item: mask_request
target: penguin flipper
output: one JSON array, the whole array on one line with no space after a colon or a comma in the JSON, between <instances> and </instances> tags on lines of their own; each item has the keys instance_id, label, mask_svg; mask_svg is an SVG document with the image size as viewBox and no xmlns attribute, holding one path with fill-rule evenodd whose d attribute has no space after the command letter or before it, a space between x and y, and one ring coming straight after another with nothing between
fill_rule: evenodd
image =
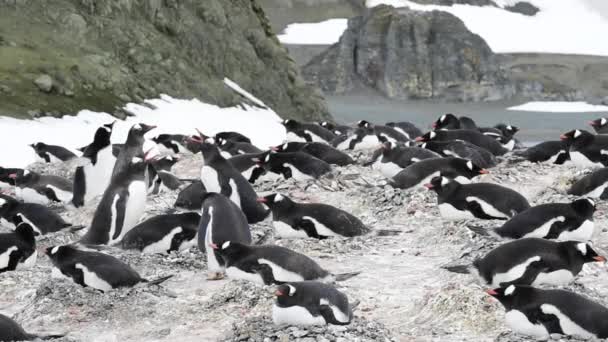
<instances>
[{"instance_id":1,"label":"penguin flipper","mask_svg":"<svg viewBox=\"0 0 608 342\"><path fill-rule=\"evenodd\" d=\"M534 324L538 324L539 323L543 325L547 330L551 334L556 334L565 335L561 327L560 321L558 317L552 314L546 314L542 312L540 308L527 312L526 314L529 318L530 322Z\"/></svg>"},{"instance_id":2,"label":"penguin flipper","mask_svg":"<svg viewBox=\"0 0 608 342\"><path fill-rule=\"evenodd\" d=\"M66 336L66 334L60 334L42 335L36 335L32 334L28 336L30 340L40 339L41 340L49 340L58 339Z\"/></svg>"},{"instance_id":3,"label":"penguin flipper","mask_svg":"<svg viewBox=\"0 0 608 342\"><path fill-rule=\"evenodd\" d=\"M171 190L175 190L180 188L179 187L184 184L177 177L171 173L162 171L158 171L158 176L163 184L168 188Z\"/></svg>"},{"instance_id":4,"label":"penguin flipper","mask_svg":"<svg viewBox=\"0 0 608 342\"><path fill-rule=\"evenodd\" d=\"M74 177L73 190L73 195L72 202L75 207L78 208L84 205L84 197L86 190L86 184L84 170L82 166L76 168Z\"/></svg>"},{"instance_id":5,"label":"penguin flipper","mask_svg":"<svg viewBox=\"0 0 608 342\"><path fill-rule=\"evenodd\" d=\"M304 231L309 237L311 237L319 239L323 239L327 238L326 236L322 236L317 233L314 223L312 221L305 219L300 219L295 223L294 228Z\"/></svg>"},{"instance_id":6,"label":"penguin flipper","mask_svg":"<svg viewBox=\"0 0 608 342\"><path fill-rule=\"evenodd\" d=\"M530 263L521 277L510 282L506 282L500 283L500 287L505 288L511 285L531 285L534 281L540 272L547 271L550 269L546 267L541 258L541 260Z\"/></svg>"},{"instance_id":7,"label":"penguin flipper","mask_svg":"<svg viewBox=\"0 0 608 342\"><path fill-rule=\"evenodd\" d=\"M333 312L332 308L328 305L321 305L319 308L319 312L321 316L325 319L326 323L336 325L349 325L351 320L349 316L349 321L345 322L344 322L337 320Z\"/></svg>"},{"instance_id":8,"label":"penguin flipper","mask_svg":"<svg viewBox=\"0 0 608 342\"><path fill-rule=\"evenodd\" d=\"M469 274L470 272L469 268L472 266L468 265L455 265L453 266L444 266L440 267L450 272L462 274Z\"/></svg>"},{"instance_id":9,"label":"penguin flipper","mask_svg":"<svg viewBox=\"0 0 608 342\"><path fill-rule=\"evenodd\" d=\"M490 236L489 229L482 227L470 225L467 225L466 227L473 232L479 235L484 236Z\"/></svg>"},{"instance_id":10,"label":"penguin flipper","mask_svg":"<svg viewBox=\"0 0 608 342\"><path fill-rule=\"evenodd\" d=\"M358 275L362 273L359 271L355 272L354 272L335 274L334 277L335 281L345 281Z\"/></svg>"},{"instance_id":11,"label":"penguin flipper","mask_svg":"<svg viewBox=\"0 0 608 342\"><path fill-rule=\"evenodd\" d=\"M284 284L284 282L277 281L274 277L274 275L272 269L269 265L263 264L258 264L253 267L254 272L255 271L260 275L265 285L270 285L274 284L279 285Z\"/></svg>"},{"instance_id":12,"label":"penguin flipper","mask_svg":"<svg viewBox=\"0 0 608 342\"><path fill-rule=\"evenodd\" d=\"M147 286L158 285L168 280L174 276L175 275L170 275L168 276L160 277L152 280L142 279L142 282L145 282Z\"/></svg>"}]
</instances>

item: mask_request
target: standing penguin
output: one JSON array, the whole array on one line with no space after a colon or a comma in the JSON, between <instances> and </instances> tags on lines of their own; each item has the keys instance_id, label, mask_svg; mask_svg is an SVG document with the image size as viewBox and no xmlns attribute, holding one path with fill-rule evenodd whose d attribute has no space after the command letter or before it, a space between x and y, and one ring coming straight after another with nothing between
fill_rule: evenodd
<instances>
[{"instance_id":1,"label":"standing penguin","mask_svg":"<svg viewBox=\"0 0 608 342\"><path fill-rule=\"evenodd\" d=\"M27 268L31 267L36 263L37 255L35 236L35 233L31 225L22 221L20 217L16 217L16 221L19 222L14 232L8 233L0 234L0 273L8 271L12 271L16 269L20 266Z\"/></svg>"},{"instance_id":2,"label":"standing penguin","mask_svg":"<svg viewBox=\"0 0 608 342\"><path fill-rule=\"evenodd\" d=\"M72 202L76 207L80 207L94 198L102 194L110 183L112 172L117 158L113 155L113 147L110 140L114 124L112 123L103 125L97 129L92 143L84 148L82 157L89 160L86 165L77 167L74 177L73 194L73 198Z\"/></svg>"},{"instance_id":3,"label":"standing penguin","mask_svg":"<svg viewBox=\"0 0 608 342\"><path fill-rule=\"evenodd\" d=\"M527 199L515 191L505 187L496 184L486 183L462 184L456 181L442 176L439 176L432 179L430 183L425 185L428 189L436 192L438 196L438 204L442 218L455 220L475 218L486 219L490 220L495 219L505 220L514 216L524 211L530 207Z\"/></svg>"},{"instance_id":4,"label":"standing penguin","mask_svg":"<svg viewBox=\"0 0 608 342\"><path fill-rule=\"evenodd\" d=\"M119 173L113 177L111 182L105 192L96 210L90 227L86 234L82 237L81 242L85 244L112 244L121 240L128 231L137 224L144 212L146 203L147 187L145 176L146 176L147 161L138 157L133 157L128 165L119 168Z\"/></svg>"},{"instance_id":5,"label":"standing penguin","mask_svg":"<svg viewBox=\"0 0 608 342\"><path fill-rule=\"evenodd\" d=\"M329 284L313 281L304 281L302 282L292 282L279 286L275 293L277 298L272 311L273 322L277 325L287 324L288 325L323 325L327 324L342 325L349 325L352 319L353 315L346 295Z\"/></svg>"},{"instance_id":6,"label":"standing penguin","mask_svg":"<svg viewBox=\"0 0 608 342\"><path fill-rule=\"evenodd\" d=\"M64 334L47 335L32 334L28 333L16 322L8 317L4 315L0 314L0 341L7 342L25 341L44 340L49 340L61 338L65 336Z\"/></svg>"},{"instance_id":7,"label":"standing penguin","mask_svg":"<svg viewBox=\"0 0 608 342\"><path fill-rule=\"evenodd\" d=\"M124 237L121 242L122 249L136 249L144 253L169 253L172 251L182 251L196 245L197 241L196 237L201 217L200 213L191 213L169 214L154 216L140 223L131 229Z\"/></svg>"},{"instance_id":8,"label":"standing penguin","mask_svg":"<svg viewBox=\"0 0 608 342\"><path fill-rule=\"evenodd\" d=\"M513 155L523 158L528 161L536 163L548 161L548 162L559 165L563 164L568 160L570 160L569 147L565 141L546 141L521 151L516 151Z\"/></svg>"},{"instance_id":9,"label":"standing penguin","mask_svg":"<svg viewBox=\"0 0 608 342\"><path fill-rule=\"evenodd\" d=\"M50 201L67 203L71 201L73 196L73 183L67 179L59 176L49 175L42 175L36 172L25 170L22 172L9 175L9 177L14 178L14 183L20 190L21 196L25 202L40 203L36 200L32 201L28 199L27 193L36 193L47 198Z\"/></svg>"},{"instance_id":10,"label":"standing penguin","mask_svg":"<svg viewBox=\"0 0 608 342\"><path fill-rule=\"evenodd\" d=\"M583 168L590 168L608 166L608 135L594 135L586 131L577 129L568 132L561 135L561 140L566 142L569 146L569 152L571 160L576 167Z\"/></svg>"},{"instance_id":11,"label":"standing penguin","mask_svg":"<svg viewBox=\"0 0 608 342\"><path fill-rule=\"evenodd\" d=\"M198 230L198 248L207 255L207 263L209 274L209 280L221 279L225 266L225 261L221 257L219 253L219 244L228 241L238 242L246 244L251 244L251 232L247 220L245 216L238 206L222 194L210 192L206 194L203 200L202 209L202 216Z\"/></svg>"},{"instance_id":12,"label":"standing penguin","mask_svg":"<svg viewBox=\"0 0 608 342\"><path fill-rule=\"evenodd\" d=\"M66 222L63 218L56 213L45 206L34 203L22 203L11 197L6 195L0 194L0 219L4 224L11 223L15 226L21 222L29 223L36 235L42 235L55 232L73 226Z\"/></svg>"},{"instance_id":13,"label":"standing penguin","mask_svg":"<svg viewBox=\"0 0 608 342\"><path fill-rule=\"evenodd\" d=\"M249 223L255 223L263 220L267 215L267 211L260 204L256 202L257 196L250 183L220 154L218 149L215 145L205 142L197 141L199 149L203 156L203 165L201 169L201 180L207 192L211 192L220 193L229 198L239 207L242 209Z\"/></svg>"},{"instance_id":14,"label":"standing penguin","mask_svg":"<svg viewBox=\"0 0 608 342\"><path fill-rule=\"evenodd\" d=\"M597 254L590 245L582 242L572 241L558 242L536 238L527 238L509 242L499 246L482 258L475 260L470 267L457 266L446 269L459 273L477 273L485 283L495 287L506 287L510 285L530 285L534 286L547 285L565 285L571 282L581 271L584 264L594 262L606 262L606 258Z\"/></svg>"},{"instance_id":15,"label":"standing penguin","mask_svg":"<svg viewBox=\"0 0 608 342\"><path fill-rule=\"evenodd\" d=\"M258 200L267 205L271 210L273 217L273 224L277 236L288 238L302 238L311 237L319 239L323 239L332 236L341 236L350 237L362 235L370 231L359 219L347 212L329 205L318 203L297 203L282 194L272 194Z\"/></svg>"},{"instance_id":16,"label":"standing penguin","mask_svg":"<svg viewBox=\"0 0 608 342\"><path fill-rule=\"evenodd\" d=\"M516 333L542 339L547 339L553 334L557 334L578 337L584 339L601 339L608 338L608 325L606 321L608 314L608 308L575 293L563 290L550 290L538 289L530 286L510 285L510 286L487 291L488 294L495 298L505 307L506 313L505 318L507 326Z\"/></svg>"},{"instance_id":17,"label":"standing penguin","mask_svg":"<svg viewBox=\"0 0 608 342\"><path fill-rule=\"evenodd\" d=\"M305 143L299 142L288 142L272 148L272 151L279 152L304 152L327 163L342 166L353 164L354 160L347 154L329 145L316 142Z\"/></svg>"},{"instance_id":18,"label":"standing penguin","mask_svg":"<svg viewBox=\"0 0 608 342\"><path fill-rule=\"evenodd\" d=\"M170 276L151 281L143 278L127 264L112 256L102 253L91 251L80 250L70 245L54 246L46 249L46 255L50 258L53 265L52 275L57 278L65 277L70 278L74 282L84 287L90 287L104 292L121 287L131 287L143 282L153 284L159 284L172 277Z\"/></svg>"},{"instance_id":19,"label":"standing penguin","mask_svg":"<svg viewBox=\"0 0 608 342\"><path fill-rule=\"evenodd\" d=\"M403 189L407 189L422 186L433 178L442 174L445 176L456 179L463 183L469 182L470 179L480 175L490 173L486 170L481 168L469 160L457 158L431 158L422 160L405 168L394 176L389 182L394 187Z\"/></svg>"},{"instance_id":20,"label":"standing penguin","mask_svg":"<svg viewBox=\"0 0 608 342\"><path fill-rule=\"evenodd\" d=\"M579 180L574 183L570 188L567 193L571 195L590 197L593 198L608 199L608 193L605 191L608 187L608 168L601 168L585 176Z\"/></svg>"},{"instance_id":21,"label":"standing penguin","mask_svg":"<svg viewBox=\"0 0 608 342\"><path fill-rule=\"evenodd\" d=\"M327 163L304 152L293 152L281 153L271 152L264 157L264 159L259 161L259 165L264 167L265 170L278 174L282 174L285 179L293 178L299 181L304 180L317 179L331 171L331 166Z\"/></svg>"},{"instance_id":22,"label":"standing penguin","mask_svg":"<svg viewBox=\"0 0 608 342\"><path fill-rule=\"evenodd\" d=\"M589 124L593 127L597 134L608 134L608 119L604 118L600 118L589 122Z\"/></svg>"},{"instance_id":23,"label":"standing penguin","mask_svg":"<svg viewBox=\"0 0 608 342\"><path fill-rule=\"evenodd\" d=\"M594 232L594 228L593 215L595 211L595 203L586 197L569 203L551 203L538 205L530 208L520 213L509 220L501 227L489 231L501 238L514 239L533 237L548 239L556 239L564 241L572 240L585 242L590 240ZM487 229L468 227L477 233L484 235L488 234Z\"/></svg>"},{"instance_id":24,"label":"standing penguin","mask_svg":"<svg viewBox=\"0 0 608 342\"><path fill-rule=\"evenodd\" d=\"M417 142L442 141L461 140L466 141L472 144L485 149L489 151L496 156L501 156L508 152L508 150L492 137L485 135L477 130L466 130L458 129L456 130L446 130L432 131L427 133L422 136L416 138Z\"/></svg>"},{"instance_id":25,"label":"standing penguin","mask_svg":"<svg viewBox=\"0 0 608 342\"><path fill-rule=\"evenodd\" d=\"M74 153L67 149L61 146L52 145L48 145L41 142L29 145L34 149L35 152L44 162L49 163L64 162L73 159L77 157Z\"/></svg>"},{"instance_id":26,"label":"standing penguin","mask_svg":"<svg viewBox=\"0 0 608 342\"><path fill-rule=\"evenodd\" d=\"M134 157L142 157L144 153L143 149L145 141L144 134L157 127L139 123L132 126L128 134L127 139L118 156L112 172L112 178L113 178L125 171L124 170L129 168ZM159 153L157 149L155 153Z\"/></svg>"},{"instance_id":27,"label":"standing penguin","mask_svg":"<svg viewBox=\"0 0 608 342\"><path fill-rule=\"evenodd\" d=\"M336 138L335 134L321 126L314 124L301 123L295 120L287 119L282 122L287 132L287 141L306 142L320 142L328 144Z\"/></svg>"}]
</instances>

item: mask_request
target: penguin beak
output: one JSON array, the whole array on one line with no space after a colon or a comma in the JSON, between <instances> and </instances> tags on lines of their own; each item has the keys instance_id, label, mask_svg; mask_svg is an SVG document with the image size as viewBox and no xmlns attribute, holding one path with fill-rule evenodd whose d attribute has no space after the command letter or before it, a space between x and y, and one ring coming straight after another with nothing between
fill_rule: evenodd
<instances>
[{"instance_id":1,"label":"penguin beak","mask_svg":"<svg viewBox=\"0 0 608 342\"><path fill-rule=\"evenodd\" d=\"M563 135L560 135L560 139L563 140L567 140L568 138L565 134L561 134Z\"/></svg>"},{"instance_id":2,"label":"penguin beak","mask_svg":"<svg viewBox=\"0 0 608 342\"><path fill-rule=\"evenodd\" d=\"M434 187L433 184L429 183L425 184L424 183L424 187L425 187L430 190L431 189L435 188Z\"/></svg>"},{"instance_id":3,"label":"penguin beak","mask_svg":"<svg viewBox=\"0 0 608 342\"><path fill-rule=\"evenodd\" d=\"M142 125L142 130L144 134L158 127L154 125L146 125L142 124L141 127Z\"/></svg>"},{"instance_id":4,"label":"penguin beak","mask_svg":"<svg viewBox=\"0 0 608 342\"><path fill-rule=\"evenodd\" d=\"M435 129L436 129L438 125L435 121L432 125L432 128Z\"/></svg>"},{"instance_id":5,"label":"penguin beak","mask_svg":"<svg viewBox=\"0 0 608 342\"><path fill-rule=\"evenodd\" d=\"M491 173L487 170L485 169L483 169L479 171L479 174L488 174Z\"/></svg>"},{"instance_id":6,"label":"penguin beak","mask_svg":"<svg viewBox=\"0 0 608 342\"><path fill-rule=\"evenodd\" d=\"M276 290L274 294L274 295L278 297L279 296L283 296L283 294L280 290Z\"/></svg>"},{"instance_id":7,"label":"penguin beak","mask_svg":"<svg viewBox=\"0 0 608 342\"><path fill-rule=\"evenodd\" d=\"M258 199L257 197L256 202L261 203L266 203L269 201L266 198L262 197L259 198Z\"/></svg>"},{"instance_id":8,"label":"penguin beak","mask_svg":"<svg viewBox=\"0 0 608 342\"><path fill-rule=\"evenodd\" d=\"M154 148L151 149L144 153L144 161L146 162L158 159L158 154L157 154L154 152Z\"/></svg>"},{"instance_id":9,"label":"penguin beak","mask_svg":"<svg viewBox=\"0 0 608 342\"><path fill-rule=\"evenodd\" d=\"M17 174L15 173L11 173L13 174L9 174L8 178L9 176L9 178L14 180L15 179L17 178Z\"/></svg>"},{"instance_id":10,"label":"penguin beak","mask_svg":"<svg viewBox=\"0 0 608 342\"><path fill-rule=\"evenodd\" d=\"M492 296L497 296L498 294L499 293L495 290L493 289L489 289L485 291L487 292L486 293Z\"/></svg>"},{"instance_id":11,"label":"penguin beak","mask_svg":"<svg viewBox=\"0 0 608 342\"><path fill-rule=\"evenodd\" d=\"M597 122L595 121L589 121L588 124L593 127L595 127L597 124Z\"/></svg>"},{"instance_id":12,"label":"penguin beak","mask_svg":"<svg viewBox=\"0 0 608 342\"><path fill-rule=\"evenodd\" d=\"M187 140L190 142L197 143L202 143L203 141L200 137L196 136L190 136L188 138L187 136Z\"/></svg>"},{"instance_id":13,"label":"penguin beak","mask_svg":"<svg viewBox=\"0 0 608 342\"><path fill-rule=\"evenodd\" d=\"M202 139L206 139L207 137L206 135L201 132L198 128L195 128L197 132Z\"/></svg>"},{"instance_id":14,"label":"penguin beak","mask_svg":"<svg viewBox=\"0 0 608 342\"><path fill-rule=\"evenodd\" d=\"M417 142L423 142L425 141L424 137L420 136L418 137L416 137L415 140Z\"/></svg>"},{"instance_id":15,"label":"penguin beak","mask_svg":"<svg viewBox=\"0 0 608 342\"><path fill-rule=\"evenodd\" d=\"M597 256L593 257L594 260L598 262L605 262L607 261L606 257L602 256Z\"/></svg>"},{"instance_id":16,"label":"penguin beak","mask_svg":"<svg viewBox=\"0 0 608 342\"><path fill-rule=\"evenodd\" d=\"M279 150L278 147L274 146L272 146L271 145L270 150L276 152Z\"/></svg>"},{"instance_id":17,"label":"penguin beak","mask_svg":"<svg viewBox=\"0 0 608 342\"><path fill-rule=\"evenodd\" d=\"M212 249L217 250L219 249L218 245L214 243L210 243L209 245Z\"/></svg>"}]
</instances>

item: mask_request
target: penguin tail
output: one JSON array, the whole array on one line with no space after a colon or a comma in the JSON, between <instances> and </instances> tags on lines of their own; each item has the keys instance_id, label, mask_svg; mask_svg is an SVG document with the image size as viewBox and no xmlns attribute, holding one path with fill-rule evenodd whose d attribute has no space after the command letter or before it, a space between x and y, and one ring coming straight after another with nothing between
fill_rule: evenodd
<instances>
[{"instance_id":1,"label":"penguin tail","mask_svg":"<svg viewBox=\"0 0 608 342\"><path fill-rule=\"evenodd\" d=\"M76 232L84 229L87 227L84 225L70 225L69 227L68 225L70 233L71 232Z\"/></svg>"},{"instance_id":2,"label":"penguin tail","mask_svg":"<svg viewBox=\"0 0 608 342\"><path fill-rule=\"evenodd\" d=\"M470 269L470 265L455 265L453 266L444 266L441 268L445 269L450 272L464 274L469 274L470 272L469 267Z\"/></svg>"},{"instance_id":3,"label":"penguin tail","mask_svg":"<svg viewBox=\"0 0 608 342\"><path fill-rule=\"evenodd\" d=\"M334 277L335 281L345 281L358 275L362 272L359 271L358 272L354 272L335 274Z\"/></svg>"},{"instance_id":4,"label":"penguin tail","mask_svg":"<svg viewBox=\"0 0 608 342\"><path fill-rule=\"evenodd\" d=\"M166 276L158 278L151 280L145 280L145 281L148 286L155 285L159 285L173 277L175 275L168 275L170 276Z\"/></svg>"},{"instance_id":5,"label":"penguin tail","mask_svg":"<svg viewBox=\"0 0 608 342\"><path fill-rule=\"evenodd\" d=\"M360 300L358 300L354 301L351 305L351 311L353 311L354 312L358 306L359 306L361 302Z\"/></svg>"},{"instance_id":6,"label":"penguin tail","mask_svg":"<svg viewBox=\"0 0 608 342\"><path fill-rule=\"evenodd\" d=\"M482 227L470 225L467 225L467 228L478 235L483 236L490 236L489 229Z\"/></svg>"},{"instance_id":7,"label":"penguin tail","mask_svg":"<svg viewBox=\"0 0 608 342\"><path fill-rule=\"evenodd\" d=\"M379 229L381 230L376 230L376 235L379 236L395 236L401 234L402 231L398 230L384 229Z\"/></svg>"},{"instance_id":8,"label":"penguin tail","mask_svg":"<svg viewBox=\"0 0 608 342\"><path fill-rule=\"evenodd\" d=\"M184 182L188 182L193 183L199 180L195 179L181 178L178 178L179 181Z\"/></svg>"},{"instance_id":9,"label":"penguin tail","mask_svg":"<svg viewBox=\"0 0 608 342\"><path fill-rule=\"evenodd\" d=\"M31 340L39 339L42 340L49 340L58 339L66 336L66 334L52 334L48 335L30 335L29 338Z\"/></svg>"}]
</instances>

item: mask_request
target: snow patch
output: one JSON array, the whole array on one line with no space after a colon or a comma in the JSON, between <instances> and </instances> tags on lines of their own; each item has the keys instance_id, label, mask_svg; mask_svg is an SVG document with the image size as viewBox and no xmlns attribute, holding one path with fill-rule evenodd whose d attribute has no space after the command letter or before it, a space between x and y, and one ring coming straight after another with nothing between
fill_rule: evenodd
<instances>
[{"instance_id":1,"label":"snow patch","mask_svg":"<svg viewBox=\"0 0 608 342\"><path fill-rule=\"evenodd\" d=\"M296 23L288 25L282 34L278 35L278 39L285 44L319 45L331 45L338 42L343 32L347 29L348 19L336 18L316 23Z\"/></svg>"},{"instance_id":2,"label":"snow patch","mask_svg":"<svg viewBox=\"0 0 608 342\"><path fill-rule=\"evenodd\" d=\"M518 111L548 112L560 113L583 112L603 112L608 111L608 106L600 105L595 105L584 102L570 102L560 101L548 102L537 101L533 102L530 102L520 105L507 108L507 110Z\"/></svg>"}]
</instances>

